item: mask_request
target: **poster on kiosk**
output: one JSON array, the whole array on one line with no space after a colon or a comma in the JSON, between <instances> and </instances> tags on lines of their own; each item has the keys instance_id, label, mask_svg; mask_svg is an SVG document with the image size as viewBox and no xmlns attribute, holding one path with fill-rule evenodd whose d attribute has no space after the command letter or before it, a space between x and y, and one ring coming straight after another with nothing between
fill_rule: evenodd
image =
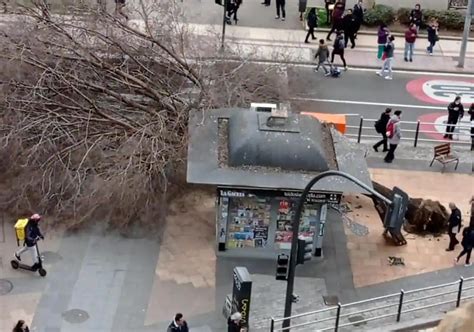
<instances>
[{"instance_id":1,"label":"poster on kiosk","mask_svg":"<svg viewBox=\"0 0 474 332\"><path fill-rule=\"evenodd\" d=\"M235 267L233 271L233 281L232 304L232 313L240 312L242 316L241 322L243 327L248 329L249 321L250 306L251 294L252 283L250 275L246 267Z\"/></svg>"}]
</instances>

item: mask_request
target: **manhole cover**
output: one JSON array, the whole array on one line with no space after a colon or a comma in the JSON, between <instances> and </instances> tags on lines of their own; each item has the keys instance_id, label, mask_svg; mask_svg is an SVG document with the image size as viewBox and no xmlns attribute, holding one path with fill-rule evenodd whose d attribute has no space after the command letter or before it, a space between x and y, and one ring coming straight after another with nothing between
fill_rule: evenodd
<instances>
[{"instance_id":1,"label":"manhole cover","mask_svg":"<svg viewBox=\"0 0 474 332\"><path fill-rule=\"evenodd\" d=\"M323 298L325 305L330 306L334 306L338 304L339 302L338 296L323 296Z\"/></svg>"},{"instance_id":2,"label":"manhole cover","mask_svg":"<svg viewBox=\"0 0 474 332\"><path fill-rule=\"evenodd\" d=\"M42 258L44 259L45 263L52 264L53 264L61 260L62 260L62 256L55 252L49 251L45 251L41 253Z\"/></svg>"},{"instance_id":3,"label":"manhole cover","mask_svg":"<svg viewBox=\"0 0 474 332\"><path fill-rule=\"evenodd\" d=\"M62 316L64 320L70 323L75 324L80 324L84 322L89 319L89 316L87 312L83 310L79 309L72 309L62 313Z\"/></svg>"},{"instance_id":4,"label":"manhole cover","mask_svg":"<svg viewBox=\"0 0 474 332\"><path fill-rule=\"evenodd\" d=\"M348 319L353 325L357 327L358 326L364 325L366 324L365 320L364 322L361 321L365 319L364 316L360 315L358 315L354 316L348 317Z\"/></svg>"},{"instance_id":5,"label":"manhole cover","mask_svg":"<svg viewBox=\"0 0 474 332\"><path fill-rule=\"evenodd\" d=\"M8 280L2 279L0 279L0 297L1 295L5 295L9 293L10 293L13 288L13 284Z\"/></svg>"}]
</instances>

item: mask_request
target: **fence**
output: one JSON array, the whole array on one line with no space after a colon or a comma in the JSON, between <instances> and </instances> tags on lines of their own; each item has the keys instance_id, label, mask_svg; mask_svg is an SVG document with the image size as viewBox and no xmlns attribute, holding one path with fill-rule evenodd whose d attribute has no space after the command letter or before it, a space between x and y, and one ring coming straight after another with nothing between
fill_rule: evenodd
<instances>
[{"instance_id":1,"label":"fence","mask_svg":"<svg viewBox=\"0 0 474 332\"><path fill-rule=\"evenodd\" d=\"M399 322L404 318L408 320L413 318L413 314L420 311L430 309L426 314L433 314L433 308L439 307L440 312L452 309L454 307L459 307L462 301L474 298L474 277L466 278L461 277L457 281L409 291L400 290L400 292L366 300L345 304L338 303L337 305L314 311L291 316L291 325L285 328L280 326L286 318L271 318L270 324L271 332L290 331L341 331L346 330L355 331L359 325L375 322L379 325Z\"/></svg>"},{"instance_id":2,"label":"fence","mask_svg":"<svg viewBox=\"0 0 474 332\"><path fill-rule=\"evenodd\" d=\"M419 142L440 143L450 142L452 144L471 146L471 142L474 137L470 132L472 125L470 124L457 124L453 133L455 139L448 141L443 139L427 138L427 134L434 134L441 135L440 131L424 129L427 127L431 127L443 129L450 125L446 123L435 123L416 121L401 121L400 124L402 135L402 141L409 141L413 142L413 146L416 148ZM376 132L374 126L377 119L366 119L361 116L349 115L350 120L349 123L354 122L358 116L358 124L353 123L346 126L347 130L345 136L356 139L359 144L364 139L381 139L381 135Z\"/></svg>"}]
</instances>

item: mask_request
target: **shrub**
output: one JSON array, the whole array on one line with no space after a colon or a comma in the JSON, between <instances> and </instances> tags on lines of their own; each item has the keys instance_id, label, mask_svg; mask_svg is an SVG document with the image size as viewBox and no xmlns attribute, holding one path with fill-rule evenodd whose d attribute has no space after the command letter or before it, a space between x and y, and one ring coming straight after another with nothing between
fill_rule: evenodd
<instances>
[{"instance_id":1,"label":"shrub","mask_svg":"<svg viewBox=\"0 0 474 332\"><path fill-rule=\"evenodd\" d=\"M463 30L464 26L465 17L461 11L453 10L446 10L439 12L438 18L440 26L443 28L451 29L456 30Z\"/></svg>"},{"instance_id":2,"label":"shrub","mask_svg":"<svg viewBox=\"0 0 474 332\"><path fill-rule=\"evenodd\" d=\"M395 13L392 7L387 6L383 5L376 5L372 8L367 10L364 16L364 23L368 26L376 26L382 23L389 24L393 23L395 17Z\"/></svg>"},{"instance_id":3,"label":"shrub","mask_svg":"<svg viewBox=\"0 0 474 332\"><path fill-rule=\"evenodd\" d=\"M410 21L410 15L411 9L409 8L399 8L396 15L397 16L397 20L402 24L407 25L409 25Z\"/></svg>"}]
</instances>

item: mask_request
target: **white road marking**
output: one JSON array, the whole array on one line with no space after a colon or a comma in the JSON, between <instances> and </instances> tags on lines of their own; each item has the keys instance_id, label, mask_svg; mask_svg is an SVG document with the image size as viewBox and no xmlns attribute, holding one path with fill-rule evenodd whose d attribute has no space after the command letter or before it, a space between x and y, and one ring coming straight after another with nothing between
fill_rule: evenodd
<instances>
[{"instance_id":1,"label":"white road marking","mask_svg":"<svg viewBox=\"0 0 474 332\"><path fill-rule=\"evenodd\" d=\"M416 108L420 109L441 110L446 110L446 107L434 106L417 105L401 104L386 103L372 102L362 101L346 100L324 99L319 98L297 97L292 97L291 100L300 101L310 101L326 103L349 104L355 105L372 106L396 107L399 108Z\"/></svg>"}]
</instances>

